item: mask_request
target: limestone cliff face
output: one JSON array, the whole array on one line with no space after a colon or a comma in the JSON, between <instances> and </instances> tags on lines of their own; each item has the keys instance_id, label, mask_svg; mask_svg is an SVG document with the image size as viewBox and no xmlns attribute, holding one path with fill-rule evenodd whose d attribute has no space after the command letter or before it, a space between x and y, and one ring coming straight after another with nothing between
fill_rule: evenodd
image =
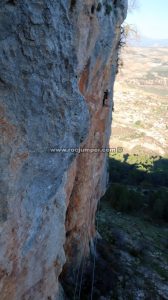
<instances>
[{"instance_id":1,"label":"limestone cliff face","mask_svg":"<svg viewBox=\"0 0 168 300\"><path fill-rule=\"evenodd\" d=\"M113 93L113 84L116 70L117 46L120 35L120 26L126 16L127 0L108 1L82 0L25 0L0 0L0 71L2 151L2 178L1 185L2 197L0 203L0 290L1 300L40 299L58 299L62 297L60 293L59 276L65 264L75 266L83 255L88 255L95 233L94 221L97 203L104 191L107 183L106 168L106 153L91 153L55 152L50 149L69 148L104 148L108 146L110 131L112 100L109 107L102 107L105 90L109 88L111 100Z\"/></svg>"}]
</instances>

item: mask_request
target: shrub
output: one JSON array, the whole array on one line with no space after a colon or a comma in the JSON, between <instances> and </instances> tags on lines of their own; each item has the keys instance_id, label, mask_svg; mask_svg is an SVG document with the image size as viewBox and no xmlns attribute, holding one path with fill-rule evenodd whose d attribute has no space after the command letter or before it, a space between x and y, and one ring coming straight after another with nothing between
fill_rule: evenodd
<instances>
[{"instance_id":1,"label":"shrub","mask_svg":"<svg viewBox=\"0 0 168 300\"><path fill-rule=\"evenodd\" d=\"M131 212L135 211L141 207L142 205L141 197L140 193L137 192L133 190L129 190L126 186L118 184L113 184L109 189L107 192L106 197L110 202L112 205L114 209L125 212Z\"/></svg>"},{"instance_id":2,"label":"shrub","mask_svg":"<svg viewBox=\"0 0 168 300\"><path fill-rule=\"evenodd\" d=\"M97 11L100 12L102 8L102 4L99 2L97 6Z\"/></svg>"},{"instance_id":3,"label":"shrub","mask_svg":"<svg viewBox=\"0 0 168 300\"><path fill-rule=\"evenodd\" d=\"M163 189L159 189L159 190L152 193L149 198L149 203L152 217L155 219L161 220L167 222L168 222L168 192L165 190L167 189L161 188Z\"/></svg>"},{"instance_id":4,"label":"shrub","mask_svg":"<svg viewBox=\"0 0 168 300\"><path fill-rule=\"evenodd\" d=\"M136 126L141 126L141 121L139 120L138 119L135 123Z\"/></svg>"},{"instance_id":5,"label":"shrub","mask_svg":"<svg viewBox=\"0 0 168 300\"><path fill-rule=\"evenodd\" d=\"M73 10L76 4L76 0L71 0L70 7L70 11L74 11Z\"/></svg>"},{"instance_id":6,"label":"shrub","mask_svg":"<svg viewBox=\"0 0 168 300\"><path fill-rule=\"evenodd\" d=\"M105 13L105 15L109 15L110 14L112 10L112 6L108 4L106 4Z\"/></svg>"},{"instance_id":7,"label":"shrub","mask_svg":"<svg viewBox=\"0 0 168 300\"><path fill-rule=\"evenodd\" d=\"M128 212L133 212L139 209L141 213L147 213L154 220L158 220L168 222L168 174L167 170L168 164L168 159L156 156L140 155L118 154L114 154L109 156L109 178L112 183L107 192L105 197L111 204L116 210ZM146 191L142 190L146 188ZM139 191L137 190L139 187Z\"/></svg>"}]
</instances>

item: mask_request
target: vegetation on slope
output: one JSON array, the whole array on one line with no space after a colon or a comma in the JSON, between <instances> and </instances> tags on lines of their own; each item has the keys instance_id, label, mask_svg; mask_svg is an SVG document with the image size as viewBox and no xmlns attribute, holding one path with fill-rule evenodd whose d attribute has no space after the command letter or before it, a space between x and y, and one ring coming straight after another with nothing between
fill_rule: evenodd
<instances>
[{"instance_id":1,"label":"vegetation on slope","mask_svg":"<svg viewBox=\"0 0 168 300\"><path fill-rule=\"evenodd\" d=\"M129 212L134 212L138 210L138 214L149 216L153 220L159 220L164 222L168 222L168 160L159 156L136 155L122 154L114 154L109 158L109 163L110 184L105 197L105 198L109 200L114 208L120 211Z\"/></svg>"}]
</instances>

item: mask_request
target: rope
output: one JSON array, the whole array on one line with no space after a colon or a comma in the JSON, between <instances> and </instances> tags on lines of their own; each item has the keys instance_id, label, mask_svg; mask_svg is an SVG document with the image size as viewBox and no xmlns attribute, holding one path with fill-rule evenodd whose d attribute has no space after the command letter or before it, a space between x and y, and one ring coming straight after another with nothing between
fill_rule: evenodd
<instances>
[{"instance_id":1,"label":"rope","mask_svg":"<svg viewBox=\"0 0 168 300\"><path fill-rule=\"evenodd\" d=\"M83 279L84 269L86 257L84 256L82 267L81 276L80 286L79 289L79 300L80 300L80 298L82 287L82 283ZM84 251L85 253L87 242L87 234L89 231L89 224L86 224L87 229L85 237L85 246ZM91 198L90 201L90 207L89 212L91 212ZM88 221L89 223L89 218Z\"/></svg>"},{"instance_id":2,"label":"rope","mask_svg":"<svg viewBox=\"0 0 168 300\"><path fill-rule=\"evenodd\" d=\"M77 272L77 274L75 286L74 296L73 299L75 300L76 298L77 289L78 283L79 273L81 264L80 262Z\"/></svg>"},{"instance_id":3,"label":"rope","mask_svg":"<svg viewBox=\"0 0 168 300\"><path fill-rule=\"evenodd\" d=\"M84 256L83 262L82 264L81 277L79 291L78 297L79 295L79 300L80 300L81 293L82 287L83 278L84 270L85 263L86 257ZM85 225L87 226L87 229L85 237L85 244L84 253L86 249L87 237L87 232L89 232L89 224ZM94 280L95 268L95 254L94 256L94 267L92 279L92 291L93 289ZM91 198L90 201L90 206L89 211L91 214ZM96 243L95 245L94 250L94 255L96 251ZM92 300L93 291L91 294L91 298ZM98 229L98 223L97 221L97 226L96 226ZM97 235L96 237L96 241L97 243ZM99 204L98 207L99 209ZM89 219L88 220L89 222Z\"/></svg>"},{"instance_id":4,"label":"rope","mask_svg":"<svg viewBox=\"0 0 168 300\"><path fill-rule=\"evenodd\" d=\"M97 239L96 237L94 248L94 252L93 267L92 279L91 294L91 300L93 299L93 290L94 286L95 274L95 268L96 262L95 264L96 261L95 256L97 255L95 255L97 240Z\"/></svg>"},{"instance_id":5,"label":"rope","mask_svg":"<svg viewBox=\"0 0 168 300\"><path fill-rule=\"evenodd\" d=\"M74 295L73 299L75 300L78 299L80 300L82 288L83 279L85 262L86 258L84 254L85 254L87 242L87 237L89 230L89 224L85 224L86 228L85 229L85 237L83 245L83 251L82 258L77 271L77 275L76 279ZM98 238L96 234L94 245L93 267L92 277L91 296L91 300L93 300L93 293L95 277L96 256L96 254L97 242ZM96 230L98 231L99 226L98 222L98 218L96 221ZM97 213L99 212L100 208L100 201L99 199ZM91 198L90 201L90 207L89 211L91 214ZM81 270L81 277L80 274L80 268ZM78 285L79 287L79 293L78 290ZM81 237L81 232L80 234L80 239ZM89 222L89 219L88 220Z\"/></svg>"},{"instance_id":6,"label":"rope","mask_svg":"<svg viewBox=\"0 0 168 300\"><path fill-rule=\"evenodd\" d=\"M77 277L75 287L74 296L74 300L76 300L76 295L77 297L77 299L81 300L80 299L81 292L82 286L83 276L84 268L85 256L84 254L86 249L87 235L87 230L85 230L85 237L83 245L83 249L82 258L78 268L77 275ZM78 296L77 296L78 286L79 284L79 291ZM79 276L80 270L81 268L81 277ZM81 232L80 234L80 239L81 237Z\"/></svg>"},{"instance_id":7,"label":"rope","mask_svg":"<svg viewBox=\"0 0 168 300\"><path fill-rule=\"evenodd\" d=\"M86 258L84 254L84 256L83 262L82 266L81 277L79 289L79 300L80 300L80 297L82 288L82 284L84 271L85 262ZM86 230L85 240L85 244L84 253L85 254L87 239L87 232Z\"/></svg>"},{"instance_id":8,"label":"rope","mask_svg":"<svg viewBox=\"0 0 168 300\"><path fill-rule=\"evenodd\" d=\"M76 300L76 295L78 287L78 282L80 279L79 278L79 274L82 262L82 261L81 259L77 272L77 274L75 286L74 295L73 299ZM81 238L81 231L80 233L80 240Z\"/></svg>"},{"instance_id":9,"label":"rope","mask_svg":"<svg viewBox=\"0 0 168 300\"><path fill-rule=\"evenodd\" d=\"M96 256L97 244L98 238L96 234L94 246L93 261L93 267L92 278L91 293L91 300L93 300L93 292L94 288L95 274L96 260ZM98 219L97 217L96 224L96 230L98 233L99 226ZM97 214L98 214L100 210L100 199L98 203Z\"/></svg>"}]
</instances>

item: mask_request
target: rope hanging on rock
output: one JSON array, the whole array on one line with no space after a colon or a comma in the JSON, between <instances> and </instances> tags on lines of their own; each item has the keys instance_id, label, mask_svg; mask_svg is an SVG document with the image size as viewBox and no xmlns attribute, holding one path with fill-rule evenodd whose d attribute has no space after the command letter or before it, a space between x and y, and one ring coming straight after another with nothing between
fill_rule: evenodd
<instances>
[{"instance_id":1,"label":"rope hanging on rock","mask_svg":"<svg viewBox=\"0 0 168 300\"><path fill-rule=\"evenodd\" d=\"M95 281L95 274L96 260L97 244L98 239L98 235L96 234L94 245L93 256L93 268L92 277L91 292L91 298L89 299L93 300L94 283ZM98 234L99 226L98 217L96 220L96 230ZM99 214L100 208L100 200L99 200L97 208L97 215Z\"/></svg>"},{"instance_id":2,"label":"rope hanging on rock","mask_svg":"<svg viewBox=\"0 0 168 300\"><path fill-rule=\"evenodd\" d=\"M87 243L88 231L88 225L85 225L84 228L85 229L84 232L85 233L84 237L84 241L82 247L83 251L82 254L82 258L79 265L77 272L77 276L75 286L74 295L73 299L76 300L80 300L81 291L82 289L83 277L85 261L85 255ZM80 233L80 239L81 237L81 231ZM81 271L81 277L80 274L80 269ZM79 292L78 289L78 285L79 287Z\"/></svg>"}]
</instances>

